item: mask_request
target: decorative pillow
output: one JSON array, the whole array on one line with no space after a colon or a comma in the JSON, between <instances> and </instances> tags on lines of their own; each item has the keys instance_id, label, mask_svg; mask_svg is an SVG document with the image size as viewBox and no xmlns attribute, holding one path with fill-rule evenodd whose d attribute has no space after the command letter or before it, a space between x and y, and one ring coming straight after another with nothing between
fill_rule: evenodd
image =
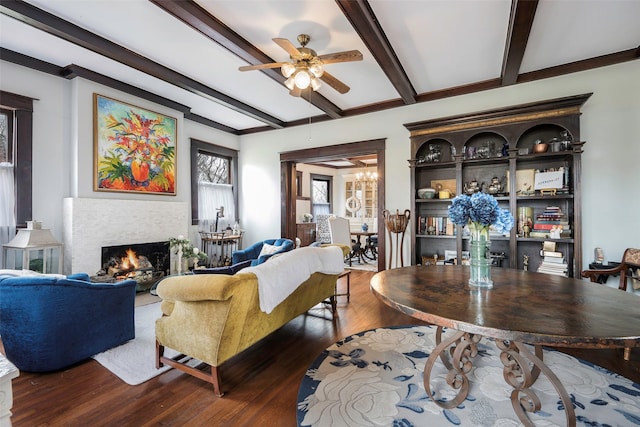
<instances>
[{"instance_id":1,"label":"decorative pillow","mask_svg":"<svg viewBox=\"0 0 640 427\"><path fill-rule=\"evenodd\" d=\"M192 270L194 274L213 274L232 275L234 274L234 270L233 270L232 266L221 266L223 267L204 268L200 268Z\"/></svg>"},{"instance_id":2,"label":"decorative pillow","mask_svg":"<svg viewBox=\"0 0 640 427\"><path fill-rule=\"evenodd\" d=\"M204 268L192 270L194 274L216 274L233 275L244 268L250 266L252 260L247 260L242 262L241 262L234 265L210 268Z\"/></svg>"},{"instance_id":3,"label":"decorative pillow","mask_svg":"<svg viewBox=\"0 0 640 427\"><path fill-rule=\"evenodd\" d=\"M266 255L270 255L275 253L282 249L280 246L271 245L266 243L264 243L260 253L259 257Z\"/></svg>"},{"instance_id":4,"label":"decorative pillow","mask_svg":"<svg viewBox=\"0 0 640 427\"><path fill-rule=\"evenodd\" d=\"M234 274L243 269L250 266L252 261L253 260L245 260L247 261L240 262L233 265L232 264L233 274Z\"/></svg>"}]
</instances>

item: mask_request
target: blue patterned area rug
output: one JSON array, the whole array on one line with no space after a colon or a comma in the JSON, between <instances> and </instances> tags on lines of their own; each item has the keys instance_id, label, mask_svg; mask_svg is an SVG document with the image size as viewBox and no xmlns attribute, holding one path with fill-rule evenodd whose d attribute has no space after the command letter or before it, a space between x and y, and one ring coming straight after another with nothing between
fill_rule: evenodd
<instances>
[{"instance_id":1,"label":"blue patterned area rug","mask_svg":"<svg viewBox=\"0 0 640 427\"><path fill-rule=\"evenodd\" d=\"M512 407L510 396L513 389L504 380L500 351L491 340L483 339L478 343L478 354L472 359L474 366L468 375L470 386L467 398L454 409L441 409L426 394L423 382L423 373L427 358L435 346L436 327L424 326L406 326L375 329L359 333L336 343L323 352L310 366L301 384L298 396L297 420L299 426L392 426L396 427L427 426L522 426ZM561 381L572 400L579 426L629 426L640 425L640 385L605 369L557 351L545 350L543 360ZM541 409L529 417L538 426L566 426L566 416L558 394L542 372L533 387L542 404ZM446 370L439 358L432 371L431 389L440 399L452 399L454 394L445 382Z\"/></svg>"}]
</instances>

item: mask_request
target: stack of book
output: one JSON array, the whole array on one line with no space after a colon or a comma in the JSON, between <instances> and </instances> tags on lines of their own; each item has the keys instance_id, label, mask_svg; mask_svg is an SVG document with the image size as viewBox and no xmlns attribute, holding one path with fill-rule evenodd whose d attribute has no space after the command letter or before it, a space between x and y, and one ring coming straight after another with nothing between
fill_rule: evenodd
<instances>
[{"instance_id":1,"label":"stack of book","mask_svg":"<svg viewBox=\"0 0 640 427\"><path fill-rule=\"evenodd\" d=\"M558 251L543 250L541 251L542 261L538 269L538 272L568 277L568 266L565 258L563 253Z\"/></svg>"},{"instance_id":2,"label":"stack of book","mask_svg":"<svg viewBox=\"0 0 640 427\"><path fill-rule=\"evenodd\" d=\"M567 217L562 211L560 207L554 206L550 206L545 209L543 213L536 216L536 219L529 237L546 238L571 238L571 229ZM557 234L552 235L552 230Z\"/></svg>"}]
</instances>

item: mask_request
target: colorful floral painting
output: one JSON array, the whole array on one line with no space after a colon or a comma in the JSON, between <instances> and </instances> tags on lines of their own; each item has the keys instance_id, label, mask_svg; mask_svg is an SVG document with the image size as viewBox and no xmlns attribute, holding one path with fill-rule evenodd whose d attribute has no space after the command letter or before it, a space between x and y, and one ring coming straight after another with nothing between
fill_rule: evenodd
<instances>
[{"instance_id":1,"label":"colorful floral painting","mask_svg":"<svg viewBox=\"0 0 640 427\"><path fill-rule=\"evenodd\" d=\"M175 195L176 157L176 119L114 100L94 93L94 134L95 144L94 149L95 167L94 186L96 191L141 192L155 194Z\"/></svg>"}]
</instances>

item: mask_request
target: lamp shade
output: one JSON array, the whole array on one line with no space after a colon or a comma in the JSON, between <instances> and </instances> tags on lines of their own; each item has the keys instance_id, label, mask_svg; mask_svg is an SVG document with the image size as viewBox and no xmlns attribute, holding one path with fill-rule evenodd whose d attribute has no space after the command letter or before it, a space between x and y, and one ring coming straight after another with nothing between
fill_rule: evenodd
<instances>
[{"instance_id":1,"label":"lamp shade","mask_svg":"<svg viewBox=\"0 0 640 427\"><path fill-rule=\"evenodd\" d=\"M313 77L311 80L311 86L314 91L317 91L321 86L321 84L318 78Z\"/></svg>"},{"instance_id":2,"label":"lamp shade","mask_svg":"<svg viewBox=\"0 0 640 427\"><path fill-rule=\"evenodd\" d=\"M281 72L284 77L288 78L295 72L296 68L293 64L289 63L284 63L281 68Z\"/></svg>"},{"instance_id":3,"label":"lamp shade","mask_svg":"<svg viewBox=\"0 0 640 427\"><path fill-rule=\"evenodd\" d=\"M305 89L310 86L311 81L311 77L307 69L300 69L295 75L295 85L300 89Z\"/></svg>"},{"instance_id":4,"label":"lamp shade","mask_svg":"<svg viewBox=\"0 0 640 427\"><path fill-rule=\"evenodd\" d=\"M61 245L51 233L50 229L19 229L15 237L9 242L5 246L18 249L33 248L47 246L54 246Z\"/></svg>"},{"instance_id":5,"label":"lamp shade","mask_svg":"<svg viewBox=\"0 0 640 427\"><path fill-rule=\"evenodd\" d=\"M319 78L323 75L324 71L324 68L322 63L318 61L319 62L313 63L309 68L309 70L315 77Z\"/></svg>"},{"instance_id":6,"label":"lamp shade","mask_svg":"<svg viewBox=\"0 0 640 427\"><path fill-rule=\"evenodd\" d=\"M15 237L8 243L3 245L3 260L5 269L28 269L43 273L62 273L63 263L63 244L57 241L48 229L31 229L19 229Z\"/></svg>"},{"instance_id":7,"label":"lamp shade","mask_svg":"<svg viewBox=\"0 0 640 427\"><path fill-rule=\"evenodd\" d=\"M289 90L293 90L294 88L295 83L294 78L295 77L291 76L285 81L285 85Z\"/></svg>"}]
</instances>

